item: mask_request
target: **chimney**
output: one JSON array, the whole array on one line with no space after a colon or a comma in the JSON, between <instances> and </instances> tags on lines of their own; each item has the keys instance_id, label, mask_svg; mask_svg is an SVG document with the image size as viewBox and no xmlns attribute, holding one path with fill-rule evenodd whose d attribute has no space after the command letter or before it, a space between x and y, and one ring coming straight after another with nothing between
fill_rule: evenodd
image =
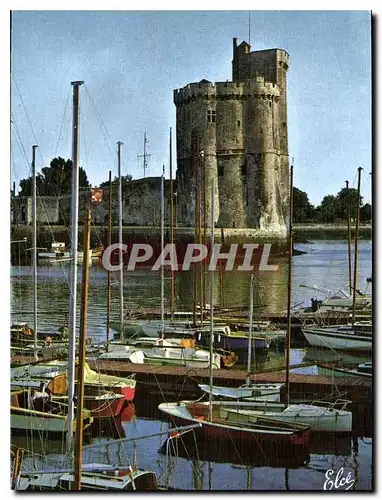
<instances>
[{"instance_id":1,"label":"chimney","mask_svg":"<svg viewBox=\"0 0 382 500\"><path fill-rule=\"evenodd\" d=\"M233 56L234 58L236 54L237 44L237 38L233 38Z\"/></svg>"}]
</instances>

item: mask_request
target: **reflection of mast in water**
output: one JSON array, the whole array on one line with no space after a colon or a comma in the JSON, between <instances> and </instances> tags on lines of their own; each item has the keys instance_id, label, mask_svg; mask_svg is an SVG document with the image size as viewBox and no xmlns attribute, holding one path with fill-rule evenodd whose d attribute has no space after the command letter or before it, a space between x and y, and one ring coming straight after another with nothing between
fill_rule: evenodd
<instances>
[{"instance_id":1,"label":"reflection of mast in water","mask_svg":"<svg viewBox=\"0 0 382 500\"><path fill-rule=\"evenodd\" d=\"M252 490L252 468L248 467L246 468L247 472L247 490L250 491Z\"/></svg>"},{"instance_id":2,"label":"reflection of mast in water","mask_svg":"<svg viewBox=\"0 0 382 500\"><path fill-rule=\"evenodd\" d=\"M203 462L199 461L192 461L191 464L192 473L193 477L193 486L194 490L203 490L204 488L204 473L203 466L204 466Z\"/></svg>"},{"instance_id":3,"label":"reflection of mast in water","mask_svg":"<svg viewBox=\"0 0 382 500\"><path fill-rule=\"evenodd\" d=\"M357 486L359 479L358 475L359 471L359 463L358 459L359 451L358 440L358 436L353 436L352 440L353 442L354 465L354 483L352 489L355 490L357 489Z\"/></svg>"},{"instance_id":4,"label":"reflection of mast in water","mask_svg":"<svg viewBox=\"0 0 382 500\"><path fill-rule=\"evenodd\" d=\"M284 479L285 477L285 490L288 491L289 491L289 469L287 468L285 468Z\"/></svg>"}]
</instances>

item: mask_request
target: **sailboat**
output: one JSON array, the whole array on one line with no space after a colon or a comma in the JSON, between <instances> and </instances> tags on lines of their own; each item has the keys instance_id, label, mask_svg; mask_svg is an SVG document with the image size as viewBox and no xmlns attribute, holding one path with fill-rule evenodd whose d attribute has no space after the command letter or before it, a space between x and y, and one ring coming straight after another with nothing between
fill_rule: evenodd
<instances>
[{"instance_id":1,"label":"sailboat","mask_svg":"<svg viewBox=\"0 0 382 500\"><path fill-rule=\"evenodd\" d=\"M165 339L165 331L171 335L172 332L176 333L176 329L165 330L164 279L164 266L161 266L161 319L150 325L142 325L142 328L145 333L150 333L149 337L155 333L156 338L154 342L139 349L129 344L126 345L121 343L109 344L109 352L100 355L99 359L129 360L135 362L158 365L175 366L181 366L189 368L207 368L211 365L215 368L219 368L227 363L232 365L236 359L228 354L225 356L218 353L213 353L212 360L209 352L203 349L190 346L183 346L172 341L170 342ZM164 246L164 165L161 180L161 251L163 252ZM229 362L226 358L230 358Z\"/></svg>"},{"instance_id":2,"label":"sailboat","mask_svg":"<svg viewBox=\"0 0 382 500\"><path fill-rule=\"evenodd\" d=\"M200 389L204 392L209 393L211 389L213 396L222 398L235 400L280 401L280 391L285 384L265 384L267 383L257 384L251 383L250 374L251 376L252 350L256 344L253 345L252 340L253 316L253 275L250 276L250 299L249 322L248 342L247 353L247 377L246 384L236 388L217 386L212 386L212 388L206 384L198 384Z\"/></svg>"},{"instance_id":3,"label":"sailboat","mask_svg":"<svg viewBox=\"0 0 382 500\"><path fill-rule=\"evenodd\" d=\"M320 406L313 404L289 404L290 395L289 384L290 358L291 318L292 263L293 249L292 223L293 207L293 166L291 166L290 204L289 225L289 256L288 279L288 324L286 348L286 399L285 404L274 403L266 401L262 402L220 402L222 409L235 413L238 419L240 417L246 422L254 420L256 422L258 417L276 418L284 422L304 423L310 426L312 431L340 432L351 432L352 428L352 413L344 409L350 401L344 400L338 400L333 403L329 403L319 402Z\"/></svg>"},{"instance_id":4,"label":"sailboat","mask_svg":"<svg viewBox=\"0 0 382 500\"><path fill-rule=\"evenodd\" d=\"M212 367L210 365L210 386L209 401L205 402L197 401L185 401L170 403L161 403L158 408L181 425L186 425L192 423L201 423L201 428L196 431L200 438L206 439L217 438L225 440L229 440L241 449L252 446L276 446L280 453L305 455L308 447L309 437L309 426L304 424L285 422L260 415L256 418L244 418L236 412L223 408L219 402L213 402L212 397L213 375ZM213 351L214 314L213 305L213 285L214 271L210 270L210 355ZM214 252L214 182L212 179L211 184L211 251Z\"/></svg>"},{"instance_id":5,"label":"sailboat","mask_svg":"<svg viewBox=\"0 0 382 500\"><path fill-rule=\"evenodd\" d=\"M53 434L64 434L70 432L71 426L68 417L68 409L67 405L53 402L47 393L41 391L39 387L31 387L27 385L12 389L11 396L11 406L10 410L11 416L10 421L12 434L19 431L42 432ZM33 180L32 217L33 231L32 235L33 267L33 294L34 312L33 345L34 359L38 360L38 355L37 294L37 212L35 155L35 151L38 145L32 145L32 176ZM85 410L81 415L85 428L89 426L93 420L89 413ZM32 331L27 328L22 328L23 333L31 335Z\"/></svg>"},{"instance_id":6,"label":"sailboat","mask_svg":"<svg viewBox=\"0 0 382 500\"><path fill-rule=\"evenodd\" d=\"M373 347L373 326L371 320L357 321L356 317L357 305L357 277L359 226L360 212L361 166L358 169L358 187L357 191L358 197L356 225L354 244L354 271L352 313L351 324L344 324L336 326L308 325L301 329L309 345L341 350L352 351L371 352Z\"/></svg>"}]
</instances>

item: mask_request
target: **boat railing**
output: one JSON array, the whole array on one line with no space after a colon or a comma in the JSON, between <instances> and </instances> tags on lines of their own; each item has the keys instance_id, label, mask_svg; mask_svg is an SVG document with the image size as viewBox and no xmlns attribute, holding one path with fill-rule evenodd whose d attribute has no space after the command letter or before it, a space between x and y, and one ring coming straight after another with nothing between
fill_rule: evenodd
<instances>
[{"instance_id":1,"label":"boat railing","mask_svg":"<svg viewBox=\"0 0 382 500\"><path fill-rule=\"evenodd\" d=\"M337 399L333 402L331 402L318 400L311 402L312 406L318 406L327 407L328 410L334 410L336 409L341 410L345 410L348 405L352 403L352 401L344 399Z\"/></svg>"}]
</instances>

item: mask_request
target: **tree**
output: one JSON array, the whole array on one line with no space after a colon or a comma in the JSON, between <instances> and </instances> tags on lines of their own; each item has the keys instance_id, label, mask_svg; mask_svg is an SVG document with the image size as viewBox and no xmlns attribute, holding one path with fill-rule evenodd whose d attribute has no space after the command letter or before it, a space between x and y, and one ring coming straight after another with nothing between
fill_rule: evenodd
<instances>
[{"instance_id":1,"label":"tree","mask_svg":"<svg viewBox=\"0 0 382 500\"><path fill-rule=\"evenodd\" d=\"M361 222L370 222L372 218L372 207L370 204L366 203L365 205L361 207L360 212L360 218Z\"/></svg>"},{"instance_id":2,"label":"tree","mask_svg":"<svg viewBox=\"0 0 382 500\"><path fill-rule=\"evenodd\" d=\"M132 178L133 177L129 174L128 174L124 176L121 176L122 184L122 189L128 184L131 182ZM114 191L119 184L119 178L115 176L114 179L113 181L112 179L112 187ZM109 181L104 181L106 182L102 182L99 186L99 188L107 188L109 185Z\"/></svg>"},{"instance_id":3,"label":"tree","mask_svg":"<svg viewBox=\"0 0 382 500\"><path fill-rule=\"evenodd\" d=\"M340 192L337 193L337 210L336 217L342 220L347 220L348 216L348 204L350 207L350 218L355 219L357 215L358 198L357 189L351 188L347 189L343 187ZM360 207L362 207L364 197L360 196Z\"/></svg>"},{"instance_id":4,"label":"tree","mask_svg":"<svg viewBox=\"0 0 382 500\"><path fill-rule=\"evenodd\" d=\"M307 193L293 186L293 218L294 222L306 222L312 219L314 212L314 208L309 202Z\"/></svg>"},{"instance_id":5,"label":"tree","mask_svg":"<svg viewBox=\"0 0 382 500\"><path fill-rule=\"evenodd\" d=\"M338 211L338 201L336 196L332 195L328 195L323 198L320 206L321 218L321 222L334 222Z\"/></svg>"},{"instance_id":6,"label":"tree","mask_svg":"<svg viewBox=\"0 0 382 500\"><path fill-rule=\"evenodd\" d=\"M66 160L60 157L52 159L49 167L42 167L41 172L36 175L36 189L39 196L59 196L71 193L72 169L72 162L70 159ZM32 185L33 181L32 176L20 181L20 196L32 196ZM91 187L85 171L82 167L79 167L79 188Z\"/></svg>"}]
</instances>

